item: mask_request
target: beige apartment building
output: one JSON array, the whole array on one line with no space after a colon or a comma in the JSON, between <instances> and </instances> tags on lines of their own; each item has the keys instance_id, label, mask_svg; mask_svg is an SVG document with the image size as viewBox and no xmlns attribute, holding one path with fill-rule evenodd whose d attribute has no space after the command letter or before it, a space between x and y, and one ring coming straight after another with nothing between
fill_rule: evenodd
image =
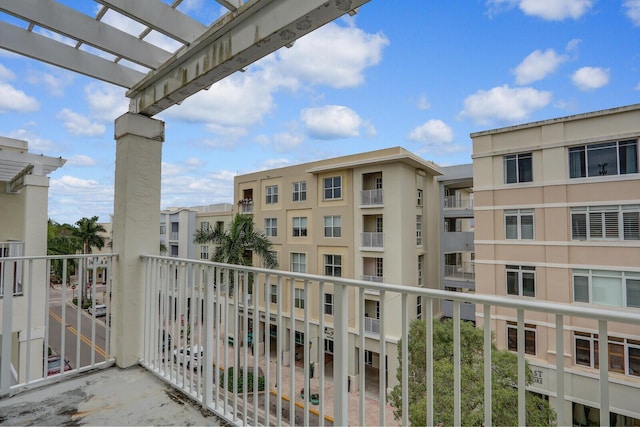
<instances>
[{"instance_id":1,"label":"beige apartment building","mask_svg":"<svg viewBox=\"0 0 640 427\"><path fill-rule=\"evenodd\" d=\"M511 298L608 308L636 313L640 310L640 176L638 172L638 140L640 136L640 104L481 132L472 133L474 173L476 293L503 295ZM565 385L565 393L571 402L564 411L574 419L559 420L559 424L571 423L584 425L591 420L597 420L598 392L598 325L594 321L577 321L565 316L564 331L564 363L569 373ZM640 333L637 326L610 324L608 340L612 425L638 425L640 417ZM525 352L534 372L535 380L531 390L555 398L555 316L535 315L525 312ZM499 347L517 350L515 310L493 309L491 316L492 327ZM477 318L479 325L486 321L478 309Z\"/></svg>"},{"instance_id":2,"label":"beige apartment building","mask_svg":"<svg viewBox=\"0 0 640 427\"><path fill-rule=\"evenodd\" d=\"M443 173L438 166L400 147L386 149L235 176L234 183L238 212L253 215L254 223L265 231L272 243L282 270L394 284L439 288L439 238L441 195L436 177ZM397 342L401 335L401 325L396 314L401 312L401 298L394 298L390 293L381 301L379 291L364 290L364 313L359 308L357 292L352 288L349 298L349 368L350 383L357 386L359 359L364 356L368 379L370 370L379 375L380 359L380 327L383 322L387 353L387 384L396 384ZM296 283L293 296L287 285L279 290L284 317L291 319L291 299L294 298L295 337L296 347L315 341L325 355L312 351L311 360L330 361L333 351L333 294L330 284L325 289L324 301L320 305L317 287L312 288L305 307L304 283ZM272 324L266 333L265 324L263 320L254 334L261 350L264 340L284 332L289 343L291 330L277 331ZM306 308L310 317L312 335L305 338L300 331ZM326 338L324 343L319 343L318 318L324 316ZM408 317L417 318L419 308L416 297L407 304L411 309ZM360 348L358 332L361 322L365 323L365 348ZM270 301L272 314L278 309L274 297ZM264 310L264 298L260 299L260 310Z\"/></svg>"}]
</instances>

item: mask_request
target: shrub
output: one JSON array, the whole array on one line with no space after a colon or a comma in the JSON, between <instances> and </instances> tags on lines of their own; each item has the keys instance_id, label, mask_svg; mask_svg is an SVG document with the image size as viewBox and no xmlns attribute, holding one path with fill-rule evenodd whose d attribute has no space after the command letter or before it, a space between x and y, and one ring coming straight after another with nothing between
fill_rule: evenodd
<instances>
[{"instance_id":1,"label":"shrub","mask_svg":"<svg viewBox=\"0 0 640 427\"><path fill-rule=\"evenodd\" d=\"M226 370L227 374L227 378L225 380L225 372L222 373L221 378L221 383L223 387L236 392L243 392L244 390L243 386L244 376L242 368L239 372L239 375L237 379L235 389L234 388L234 368L232 367ZM247 392L252 392L254 389L254 377L253 372L247 372ZM259 376L258 379L258 391L265 391L265 380L263 376Z\"/></svg>"}]
</instances>

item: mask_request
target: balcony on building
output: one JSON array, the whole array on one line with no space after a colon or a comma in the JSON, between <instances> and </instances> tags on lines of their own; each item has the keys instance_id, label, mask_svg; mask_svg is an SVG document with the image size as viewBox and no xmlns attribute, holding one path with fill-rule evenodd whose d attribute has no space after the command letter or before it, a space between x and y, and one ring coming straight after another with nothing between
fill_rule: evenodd
<instances>
[{"instance_id":1,"label":"balcony on building","mask_svg":"<svg viewBox=\"0 0 640 427\"><path fill-rule=\"evenodd\" d=\"M382 172L376 172L374 173L369 173L363 174L362 179L361 202L361 207L381 207L384 205L383 198L383 189Z\"/></svg>"},{"instance_id":2,"label":"balcony on building","mask_svg":"<svg viewBox=\"0 0 640 427\"><path fill-rule=\"evenodd\" d=\"M368 250L382 250L384 247L384 234L382 230L383 219L383 215L363 215L363 226L364 230L361 234L361 248Z\"/></svg>"}]
</instances>

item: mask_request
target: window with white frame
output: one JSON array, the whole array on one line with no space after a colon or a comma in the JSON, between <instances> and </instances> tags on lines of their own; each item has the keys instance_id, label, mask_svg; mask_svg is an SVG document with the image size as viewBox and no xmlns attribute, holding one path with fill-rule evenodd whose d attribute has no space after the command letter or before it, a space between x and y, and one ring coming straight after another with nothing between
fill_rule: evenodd
<instances>
[{"instance_id":1,"label":"window with white frame","mask_svg":"<svg viewBox=\"0 0 640 427\"><path fill-rule=\"evenodd\" d=\"M535 325L529 324L525 324L524 330L525 340L525 353L531 355L536 355L536 329ZM518 348L517 339L517 323L509 321L507 323L507 336L508 350L512 351L517 352Z\"/></svg>"},{"instance_id":2,"label":"window with white frame","mask_svg":"<svg viewBox=\"0 0 640 427\"><path fill-rule=\"evenodd\" d=\"M208 260L209 258L209 246L207 245L202 245L201 248L200 259Z\"/></svg>"},{"instance_id":3,"label":"window with white frame","mask_svg":"<svg viewBox=\"0 0 640 427\"><path fill-rule=\"evenodd\" d=\"M324 237L341 237L341 216L324 216Z\"/></svg>"},{"instance_id":4,"label":"window with white frame","mask_svg":"<svg viewBox=\"0 0 640 427\"><path fill-rule=\"evenodd\" d=\"M419 255L418 257L417 266L418 282L418 286L422 287L423 285L423 279L424 259L424 255Z\"/></svg>"},{"instance_id":5,"label":"window with white frame","mask_svg":"<svg viewBox=\"0 0 640 427\"><path fill-rule=\"evenodd\" d=\"M364 361L366 365L371 366L373 365L373 352L369 350L364 350Z\"/></svg>"},{"instance_id":6,"label":"window with white frame","mask_svg":"<svg viewBox=\"0 0 640 427\"><path fill-rule=\"evenodd\" d=\"M304 333L300 331L295 331L295 335L294 333L295 339L295 343L300 345L304 345L305 344Z\"/></svg>"},{"instance_id":7,"label":"window with white frame","mask_svg":"<svg viewBox=\"0 0 640 427\"><path fill-rule=\"evenodd\" d=\"M341 277L342 267L342 256L340 255L324 254L324 265L325 275L337 277Z\"/></svg>"},{"instance_id":8,"label":"window with white frame","mask_svg":"<svg viewBox=\"0 0 640 427\"><path fill-rule=\"evenodd\" d=\"M416 313L417 319L422 319L422 296L417 296L416 309Z\"/></svg>"},{"instance_id":9,"label":"window with white frame","mask_svg":"<svg viewBox=\"0 0 640 427\"><path fill-rule=\"evenodd\" d=\"M422 245L422 215L416 215L416 244L418 245Z\"/></svg>"},{"instance_id":10,"label":"window with white frame","mask_svg":"<svg viewBox=\"0 0 640 427\"><path fill-rule=\"evenodd\" d=\"M593 304L621 307L640 308L640 272L633 272L602 270L573 269L573 281L574 301Z\"/></svg>"},{"instance_id":11,"label":"window with white frame","mask_svg":"<svg viewBox=\"0 0 640 427\"><path fill-rule=\"evenodd\" d=\"M278 289L277 285L271 285L271 290L270 297L271 303L277 303L278 299Z\"/></svg>"},{"instance_id":12,"label":"window with white frame","mask_svg":"<svg viewBox=\"0 0 640 427\"><path fill-rule=\"evenodd\" d=\"M332 354L334 353L334 341L330 339L325 339L324 342L324 347L325 353Z\"/></svg>"},{"instance_id":13,"label":"window with white frame","mask_svg":"<svg viewBox=\"0 0 640 427\"><path fill-rule=\"evenodd\" d=\"M640 374L640 340L608 336L609 371L616 372L638 377ZM597 369L599 366L599 348L598 335L589 333L576 331L574 334L574 364Z\"/></svg>"},{"instance_id":14,"label":"window with white frame","mask_svg":"<svg viewBox=\"0 0 640 427\"><path fill-rule=\"evenodd\" d=\"M265 232L266 236L271 237L276 237L277 235L277 218L265 218Z\"/></svg>"},{"instance_id":15,"label":"window with white frame","mask_svg":"<svg viewBox=\"0 0 640 427\"><path fill-rule=\"evenodd\" d=\"M306 271L306 254L302 253L291 253L291 270L292 272L296 272L305 273Z\"/></svg>"},{"instance_id":16,"label":"window with white frame","mask_svg":"<svg viewBox=\"0 0 640 427\"><path fill-rule=\"evenodd\" d=\"M341 199L342 197L342 184L341 176L335 176L337 177L323 178L324 188L324 200Z\"/></svg>"},{"instance_id":17,"label":"window with white frame","mask_svg":"<svg viewBox=\"0 0 640 427\"><path fill-rule=\"evenodd\" d=\"M201 231L205 231L206 232L210 230L210 223L207 221L202 221L200 225L200 227Z\"/></svg>"},{"instance_id":18,"label":"window with white frame","mask_svg":"<svg viewBox=\"0 0 640 427\"><path fill-rule=\"evenodd\" d=\"M166 235L166 224L161 224L160 227L160 234L162 235Z\"/></svg>"},{"instance_id":19,"label":"window with white frame","mask_svg":"<svg viewBox=\"0 0 640 427\"><path fill-rule=\"evenodd\" d=\"M512 295L531 297L535 297L535 267L524 266L506 265L506 272L507 294Z\"/></svg>"},{"instance_id":20,"label":"window with white frame","mask_svg":"<svg viewBox=\"0 0 640 427\"><path fill-rule=\"evenodd\" d=\"M509 155L504 156L504 175L505 183L509 184L512 183L519 183L532 182L533 179L532 174L532 153L523 153L519 154Z\"/></svg>"},{"instance_id":21,"label":"window with white frame","mask_svg":"<svg viewBox=\"0 0 640 427\"><path fill-rule=\"evenodd\" d=\"M514 210L504 210L505 226L505 239L511 239L523 240L528 239L534 239L534 213L533 209L518 209Z\"/></svg>"},{"instance_id":22,"label":"window with white frame","mask_svg":"<svg viewBox=\"0 0 640 427\"><path fill-rule=\"evenodd\" d=\"M265 187L265 203L268 204L274 204L278 203L278 186L276 185L270 185Z\"/></svg>"},{"instance_id":23,"label":"window with white frame","mask_svg":"<svg viewBox=\"0 0 640 427\"><path fill-rule=\"evenodd\" d=\"M292 232L294 237L307 237L307 217L292 217Z\"/></svg>"},{"instance_id":24,"label":"window with white frame","mask_svg":"<svg viewBox=\"0 0 640 427\"><path fill-rule=\"evenodd\" d=\"M376 277L380 278L384 277L383 264L383 258L381 258L377 257L376 259L375 257L375 267Z\"/></svg>"},{"instance_id":25,"label":"window with white frame","mask_svg":"<svg viewBox=\"0 0 640 427\"><path fill-rule=\"evenodd\" d=\"M306 181L299 181L301 182L296 182L292 183L292 200L295 202L301 201L305 201L307 196Z\"/></svg>"},{"instance_id":26,"label":"window with white frame","mask_svg":"<svg viewBox=\"0 0 640 427\"><path fill-rule=\"evenodd\" d=\"M571 208L571 231L573 240L640 240L640 205L626 205L616 206L579 207Z\"/></svg>"},{"instance_id":27,"label":"window with white frame","mask_svg":"<svg viewBox=\"0 0 640 427\"><path fill-rule=\"evenodd\" d=\"M617 141L584 145L569 148L569 174L570 178L578 178L638 173L638 157L637 140L633 140Z\"/></svg>"},{"instance_id":28,"label":"window with white frame","mask_svg":"<svg viewBox=\"0 0 640 427\"><path fill-rule=\"evenodd\" d=\"M294 302L295 308L302 309L306 308L305 307L305 289L295 288L294 291Z\"/></svg>"},{"instance_id":29,"label":"window with white frame","mask_svg":"<svg viewBox=\"0 0 640 427\"><path fill-rule=\"evenodd\" d=\"M423 206L423 190L421 189L417 189L417 206Z\"/></svg>"},{"instance_id":30,"label":"window with white frame","mask_svg":"<svg viewBox=\"0 0 640 427\"><path fill-rule=\"evenodd\" d=\"M324 314L331 315L335 314L334 313L333 308L334 307L333 300L333 294L329 293L325 293L324 296Z\"/></svg>"}]
</instances>

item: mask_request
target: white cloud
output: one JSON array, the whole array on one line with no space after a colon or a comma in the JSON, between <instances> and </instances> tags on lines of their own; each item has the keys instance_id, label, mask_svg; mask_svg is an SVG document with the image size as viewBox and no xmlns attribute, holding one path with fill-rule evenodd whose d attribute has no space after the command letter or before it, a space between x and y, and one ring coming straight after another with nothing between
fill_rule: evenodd
<instances>
[{"instance_id":1,"label":"white cloud","mask_svg":"<svg viewBox=\"0 0 640 427\"><path fill-rule=\"evenodd\" d=\"M490 16L506 8L511 8L517 5L522 12L528 15L552 21L561 21L567 19L578 19L584 15L593 5L593 0L488 0L487 4Z\"/></svg>"},{"instance_id":2,"label":"white cloud","mask_svg":"<svg viewBox=\"0 0 640 427\"><path fill-rule=\"evenodd\" d=\"M275 134L272 139L273 141L273 147L276 152L288 152L297 148L304 142L304 136L298 132L294 130L291 131L283 132Z\"/></svg>"},{"instance_id":3,"label":"white cloud","mask_svg":"<svg viewBox=\"0 0 640 427\"><path fill-rule=\"evenodd\" d=\"M531 113L544 107L550 103L552 96L551 92L545 91L541 91L531 88L511 88L507 85L495 87L487 91L482 90L468 96L464 102L464 108L460 115L463 118L469 117L478 124L487 124L497 121L513 121L526 119Z\"/></svg>"},{"instance_id":4,"label":"white cloud","mask_svg":"<svg viewBox=\"0 0 640 427\"><path fill-rule=\"evenodd\" d=\"M25 113L39 110L40 106L39 102L34 98L30 96L10 85L5 83L0 83L0 113L15 112Z\"/></svg>"},{"instance_id":5,"label":"white cloud","mask_svg":"<svg viewBox=\"0 0 640 427\"><path fill-rule=\"evenodd\" d=\"M626 14L631 20L635 26L640 26L640 0L626 0L623 2L623 6L626 10Z\"/></svg>"},{"instance_id":6,"label":"white cloud","mask_svg":"<svg viewBox=\"0 0 640 427\"><path fill-rule=\"evenodd\" d=\"M409 133L408 138L410 140L420 142L434 142L438 143L447 142L451 142L453 138L453 132L450 126L449 126L441 120L432 119L415 128Z\"/></svg>"},{"instance_id":7,"label":"white cloud","mask_svg":"<svg viewBox=\"0 0 640 427\"><path fill-rule=\"evenodd\" d=\"M41 138L41 137L32 131L27 129L22 128L10 132L8 136L11 138L28 141L29 151L39 153L51 153L56 155L54 156L59 156L59 148L50 140Z\"/></svg>"},{"instance_id":8,"label":"white cloud","mask_svg":"<svg viewBox=\"0 0 640 427\"><path fill-rule=\"evenodd\" d=\"M95 166L96 162L94 158L84 155L72 155L68 160L66 164L66 165L73 166Z\"/></svg>"},{"instance_id":9,"label":"white cloud","mask_svg":"<svg viewBox=\"0 0 640 427\"><path fill-rule=\"evenodd\" d=\"M359 136L361 126L363 121L357 113L348 107L336 105L328 105L323 107L311 108L302 110L301 115L301 120L306 132L311 138L318 139L335 139L353 137Z\"/></svg>"},{"instance_id":10,"label":"white cloud","mask_svg":"<svg viewBox=\"0 0 640 427\"><path fill-rule=\"evenodd\" d=\"M369 34L354 26L342 27L333 21L306 35L297 41L292 48L279 50L277 54L280 60L280 66L289 73L293 73L299 79L315 85L324 85L335 88L356 87L364 82L364 70L368 67L378 64L382 58L382 51L389 43L388 39L381 33Z\"/></svg>"},{"instance_id":11,"label":"white cloud","mask_svg":"<svg viewBox=\"0 0 640 427\"><path fill-rule=\"evenodd\" d=\"M575 86L584 91L596 89L604 86L608 84L610 77L610 70L599 67L583 67L574 72L571 78Z\"/></svg>"},{"instance_id":12,"label":"white cloud","mask_svg":"<svg viewBox=\"0 0 640 427\"><path fill-rule=\"evenodd\" d=\"M0 65L0 81L4 81L11 80L15 79L15 73L5 67L1 64Z\"/></svg>"},{"instance_id":13,"label":"white cloud","mask_svg":"<svg viewBox=\"0 0 640 427\"><path fill-rule=\"evenodd\" d=\"M417 108L420 110L426 110L430 108L431 106L426 96L427 95L421 95L418 99L417 104Z\"/></svg>"},{"instance_id":14,"label":"white cloud","mask_svg":"<svg viewBox=\"0 0 640 427\"><path fill-rule=\"evenodd\" d=\"M635 88L636 90L640 90L640 81L636 86Z\"/></svg>"},{"instance_id":15,"label":"white cloud","mask_svg":"<svg viewBox=\"0 0 640 427\"><path fill-rule=\"evenodd\" d=\"M129 101L125 94L125 89L104 83L92 83L85 86L84 91L93 117L104 122L112 123L120 116L128 111Z\"/></svg>"},{"instance_id":16,"label":"white cloud","mask_svg":"<svg viewBox=\"0 0 640 427\"><path fill-rule=\"evenodd\" d=\"M538 49L529 54L515 69L514 72L517 84L525 85L535 81L541 80L551 73L553 73L562 62L566 61L567 57L564 55L559 55L552 49L548 49L543 52Z\"/></svg>"},{"instance_id":17,"label":"white cloud","mask_svg":"<svg viewBox=\"0 0 640 427\"><path fill-rule=\"evenodd\" d=\"M44 86L47 92L52 95L58 97L64 96L64 90L74 82L75 75L71 72L59 68L49 67L52 71L51 73L43 72L38 70L30 69L27 74L26 79L30 84Z\"/></svg>"},{"instance_id":18,"label":"white cloud","mask_svg":"<svg viewBox=\"0 0 640 427\"><path fill-rule=\"evenodd\" d=\"M112 183L105 184L101 182L91 179L87 179L69 175L65 175L59 178L52 178L50 182L49 197L49 217L58 222L63 223L73 223L83 217L90 217L94 215L98 215L101 221L109 221L109 215L113 213L114 193Z\"/></svg>"},{"instance_id":19,"label":"white cloud","mask_svg":"<svg viewBox=\"0 0 640 427\"><path fill-rule=\"evenodd\" d=\"M74 135L87 136L96 136L104 134L106 129L105 125L91 121L86 117L69 109L65 108L56 115L56 118L62 121L65 129L70 133Z\"/></svg>"}]
</instances>

